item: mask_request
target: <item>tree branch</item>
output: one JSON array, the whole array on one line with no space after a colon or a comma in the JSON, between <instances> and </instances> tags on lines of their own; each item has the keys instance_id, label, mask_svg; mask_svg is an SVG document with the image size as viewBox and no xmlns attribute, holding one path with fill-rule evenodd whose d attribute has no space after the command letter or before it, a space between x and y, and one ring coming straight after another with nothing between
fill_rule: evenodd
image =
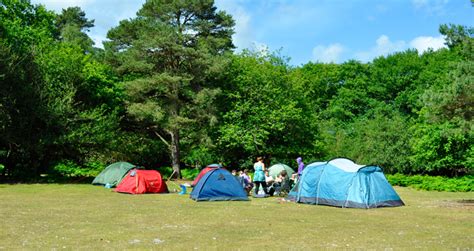
<instances>
[{"instance_id":1,"label":"tree branch","mask_svg":"<svg viewBox=\"0 0 474 251\"><path fill-rule=\"evenodd\" d=\"M158 132L154 131L155 135L159 137L157 138L161 138L159 139L162 140L163 144L164 142L165 144L168 148L172 147L170 145Z\"/></svg>"},{"instance_id":2,"label":"tree branch","mask_svg":"<svg viewBox=\"0 0 474 251\"><path fill-rule=\"evenodd\" d=\"M187 24L187 22L191 20L194 16L194 13L189 13L189 15L185 15L185 16L184 20L182 24L183 24L183 26Z\"/></svg>"}]
</instances>

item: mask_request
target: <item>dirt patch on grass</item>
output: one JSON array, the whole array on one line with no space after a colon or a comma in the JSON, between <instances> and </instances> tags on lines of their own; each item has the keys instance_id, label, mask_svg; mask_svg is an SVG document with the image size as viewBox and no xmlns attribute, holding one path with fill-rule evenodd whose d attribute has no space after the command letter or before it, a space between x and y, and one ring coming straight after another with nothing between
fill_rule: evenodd
<instances>
[{"instance_id":1,"label":"dirt patch on grass","mask_svg":"<svg viewBox=\"0 0 474 251\"><path fill-rule=\"evenodd\" d=\"M440 205L438 206L442 207L459 208L460 208L472 210L474 209L474 199L464 199L460 200L453 200L441 201Z\"/></svg>"},{"instance_id":2,"label":"dirt patch on grass","mask_svg":"<svg viewBox=\"0 0 474 251\"><path fill-rule=\"evenodd\" d=\"M474 208L474 199L464 199L462 200L458 200L457 203L463 206L467 207Z\"/></svg>"},{"instance_id":3,"label":"dirt patch on grass","mask_svg":"<svg viewBox=\"0 0 474 251\"><path fill-rule=\"evenodd\" d=\"M460 200L458 201L459 203L468 204L472 206L474 206L474 199L467 199L463 200Z\"/></svg>"}]
</instances>

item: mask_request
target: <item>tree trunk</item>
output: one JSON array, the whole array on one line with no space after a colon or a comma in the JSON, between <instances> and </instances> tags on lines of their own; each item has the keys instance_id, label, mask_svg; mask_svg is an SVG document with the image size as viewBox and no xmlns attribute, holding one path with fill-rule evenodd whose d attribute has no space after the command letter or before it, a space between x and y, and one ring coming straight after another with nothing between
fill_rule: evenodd
<instances>
[{"instance_id":1,"label":"tree trunk","mask_svg":"<svg viewBox=\"0 0 474 251\"><path fill-rule=\"evenodd\" d=\"M172 164L173 172L174 173L173 178L181 178L180 166L180 162L179 135L179 131L180 130L176 129L171 132L171 143L170 147Z\"/></svg>"}]
</instances>

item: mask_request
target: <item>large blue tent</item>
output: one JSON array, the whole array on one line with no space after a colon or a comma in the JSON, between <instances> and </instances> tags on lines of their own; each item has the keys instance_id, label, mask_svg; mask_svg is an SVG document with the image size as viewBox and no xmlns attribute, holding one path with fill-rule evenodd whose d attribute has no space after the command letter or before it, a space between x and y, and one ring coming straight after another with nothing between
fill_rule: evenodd
<instances>
[{"instance_id":1,"label":"large blue tent","mask_svg":"<svg viewBox=\"0 0 474 251\"><path fill-rule=\"evenodd\" d=\"M209 171L201 178L194 188L190 195L190 198L197 201L218 201L239 200L244 201L249 200L241 182L227 170L222 168L217 168Z\"/></svg>"},{"instance_id":2,"label":"large blue tent","mask_svg":"<svg viewBox=\"0 0 474 251\"><path fill-rule=\"evenodd\" d=\"M396 192L386 179L380 167L372 165L360 165L356 164L351 160L344 158L338 158L327 162L318 162L310 164L306 166L298 183L289 194L288 199L301 203L341 207L362 208L392 207L405 205Z\"/></svg>"}]
</instances>

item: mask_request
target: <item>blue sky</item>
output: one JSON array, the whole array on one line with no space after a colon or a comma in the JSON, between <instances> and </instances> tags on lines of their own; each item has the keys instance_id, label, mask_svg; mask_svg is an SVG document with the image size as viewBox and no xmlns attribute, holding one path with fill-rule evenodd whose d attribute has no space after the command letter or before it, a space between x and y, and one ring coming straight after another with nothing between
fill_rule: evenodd
<instances>
[{"instance_id":1,"label":"blue sky","mask_svg":"<svg viewBox=\"0 0 474 251\"><path fill-rule=\"evenodd\" d=\"M429 48L438 49L444 46L444 40L438 32L439 25L451 23L469 26L474 26L474 8L469 0L325 0L215 0L218 8L231 14L236 21L234 43L239 51L245 48L270 51L281 50L281 54L291 58L290 64L299 65L309 62L330 62L341 63L351 59L367 62L379 56L414 48L421 52ZM85 11L88 18L95 20L95 27L90 30L89 35L96 41L96 46L101 47L101 41L105 40L107 31L112 27L117 26L120 20L132 18L146 0L31 0L36 4L40 3L57 12L70 6L79 6Z\"/></svg>"}]
</instances>

